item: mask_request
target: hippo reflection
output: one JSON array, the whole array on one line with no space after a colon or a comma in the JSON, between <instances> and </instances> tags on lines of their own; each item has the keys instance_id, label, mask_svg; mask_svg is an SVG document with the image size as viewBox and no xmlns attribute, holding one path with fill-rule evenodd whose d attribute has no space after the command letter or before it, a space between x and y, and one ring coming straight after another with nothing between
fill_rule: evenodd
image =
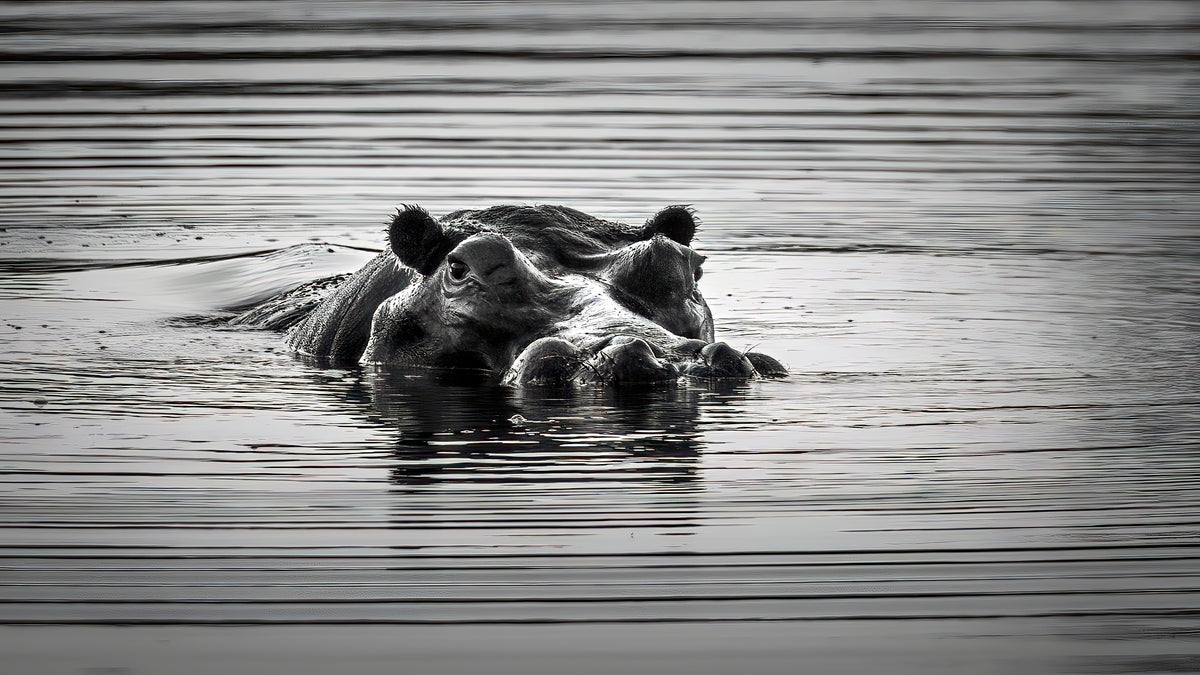
<instances>
[{"instance_id":1,"label":"hippo reflection","mask_svg":"<svg viewBox=\"0 0 1200 675\"><path fill-rule=\"evenodd\" d=\"M666 387L576 387L549 392L536 388L503 386L496 382L456 382L451 369L435 371L435 378L404 368L367 369L354 378L335 378L320 383L321 391L340 391L350 404L343 409L360 413L372 426L378 425L395 430L390 477L398 485L508 481L526 484L587 481L589 489L672 486L673 495L698 481L698 462L704 444L699 426L701 400L724 403L737 400L744 383L725 380Z\"/></svg>"},{"instance_id":2,"label":"hippo reflection","mask_svg":"<svg viewBox=\"0 0 1200 675\"><path fill-rule=\"evenodd\" d=\"M691 210L681 206L666 207L638 228L600 219L562 206L499 206L482 210L460 210L436 220L420 207L406 205L395 213L389 228L390 248L345 279L291 328L287 340L295 352L329 362L487 369L509 384L623 383L671 380L683 375L707 378L739 378L784 376L787 370L772 357L753 352L742 353L714 339L713 317L698 288L704 258L689 247L697 227Z\"/></svg>"}]
</instances>

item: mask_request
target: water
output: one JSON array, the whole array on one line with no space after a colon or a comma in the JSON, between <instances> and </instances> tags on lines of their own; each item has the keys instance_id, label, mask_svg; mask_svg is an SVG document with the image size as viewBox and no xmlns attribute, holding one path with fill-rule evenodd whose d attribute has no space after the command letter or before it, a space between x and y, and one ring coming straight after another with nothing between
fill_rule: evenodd
<instances>
[{"instance_id":1,"label":"water","mask_svg":"<svg viewBox=\"0 0 1200 675\"><path fill-rule=\"evenodd\" d=\"M160 3L0 3L0 341L0 513L0 644L9 672L796 672L1174 672L1198 670L1200 373L1200 191L1198 185L1200 10L1191 2L853 2L456 4L191 2ZM312 278L353 270L383 244L382 222L398 202L417 202L435 214L499 203L561 203L607 218L638 223L666 204L691 203L704 222L695 246L708 256L703 283L722 339L774 355L792 368L787 380L556 394L450 381L420 373L317 369L289 357L276 334L223 328L205 319Z\"/></svg>"}]
</instances>

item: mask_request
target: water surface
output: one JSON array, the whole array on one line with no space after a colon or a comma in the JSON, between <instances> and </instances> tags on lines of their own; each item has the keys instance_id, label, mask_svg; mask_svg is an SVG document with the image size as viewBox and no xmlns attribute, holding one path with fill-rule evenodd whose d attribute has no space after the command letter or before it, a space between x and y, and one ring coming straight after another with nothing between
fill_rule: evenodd
<instances>
[{"instance_id":1,"label":"water surface","mask_svg":"<svg viewBox=\"0 0 1200 675\"><path fill-rule=\"evenodd\" d=\"M1200 14L1190 2L400 3L0 3L0 341L0 558L0 643L13 672L444 672L1092 672L1174 672L1200 669L1197 638L1200 409L1200 269L1197 82ZM723 340L778 356L793 372L786 380L561 393L458 382L425 373L316 368L289 357L276 334L225 328L209 319L314 277L354 270L383 244L383 222L399 202L417 202L435 214L501 203L559 203L634 224L668 204L691 203L704 221L695 246L708 257L703 284Z\"/></svg>"}]
</instances>

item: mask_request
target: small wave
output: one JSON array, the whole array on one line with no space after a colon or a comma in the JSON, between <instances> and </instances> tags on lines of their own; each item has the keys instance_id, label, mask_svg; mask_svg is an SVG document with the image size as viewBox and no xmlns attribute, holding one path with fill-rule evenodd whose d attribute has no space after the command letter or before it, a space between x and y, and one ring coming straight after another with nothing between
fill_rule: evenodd
<instances>
[{"instance_id":1,"label":"small wave","mask_svg":"<svg viewBox=\"0 0 1200 675\"><path fill-rule=\"evenodd\" d=\"M327 243L312 243L282 247L211 255L164 258L93 259L44 257L36 258L0 258L0 274L46 274L69 273L96 270L148 267L172 267L228 261L255 259L278 261L312 256L322 249L329 253L335 253L339 250L378 253L379 249Z\"/></svg>"},{"instance_id":2,"label":"small wave","mask_svg":"<svg viewBox=\"0 0 1200 675\"><path fill-rule=\"evenodd\" d=\"M507 48L422 47L390 48L334 48L238 49L218 48L144 49L64 48L0 50L0 63L45 63L113 61L135 62L321 60L399 60L406 59L552 61L603 60L820 60L994 60L1155 62L1200 60L1200 51L1192 49L1131 49L1125 50L948 48L848 49L725 49L682 48L670 49L607 48L589 49L544 47L515 49Z\"/></svg>"}]
</instances>

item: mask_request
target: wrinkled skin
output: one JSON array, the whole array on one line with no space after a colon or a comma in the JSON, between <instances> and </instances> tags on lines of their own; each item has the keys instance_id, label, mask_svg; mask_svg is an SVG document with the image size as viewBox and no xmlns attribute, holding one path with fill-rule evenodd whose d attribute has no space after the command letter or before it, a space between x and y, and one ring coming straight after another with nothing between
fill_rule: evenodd
<instances>
[{"instance_id":1,"label":"wrinkled skin","mask_svg":"<svg viewBox=\"0 0 1200 675\"><path fill-rule=\"evenodd\" d=\"M688 208L666 207L640 228L604 221L563 206L503 207L452 213L437 221L419 207L405 206L395 214L389 230L390 248L346 280L289 332L289 343L298 353L335 362L477 368L494 371L508 384L560 384L595 381L614 384L673 380L683 375L707 378L739 378L784 376L787 370L771 357L751 352L742 353L714 340L712 315L697 286L704 258L689 248L697 225Z\"/></svg>"}]
</instances>

